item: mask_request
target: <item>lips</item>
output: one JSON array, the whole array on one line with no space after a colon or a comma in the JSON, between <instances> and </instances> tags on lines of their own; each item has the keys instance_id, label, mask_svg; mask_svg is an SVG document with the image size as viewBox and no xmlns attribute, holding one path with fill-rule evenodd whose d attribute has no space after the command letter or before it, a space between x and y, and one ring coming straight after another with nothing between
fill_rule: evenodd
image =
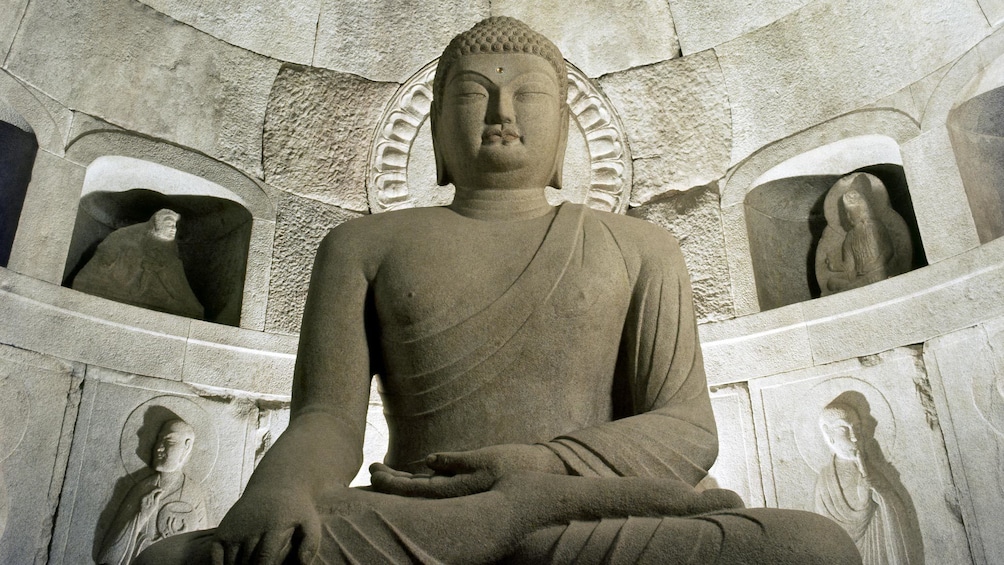
<instances>
[{"instance_id":1,"label":"lips","mask_svg":"<svg viewBox=\"0 0 1004 565\"><path fill-rule=\"evenodd\" d=\"M521 139L519 132L515 128L507 127L490 127L485 130L482 137L483 144L501 144L505 145L510 144Z\"/></svg>"}]
</instances>

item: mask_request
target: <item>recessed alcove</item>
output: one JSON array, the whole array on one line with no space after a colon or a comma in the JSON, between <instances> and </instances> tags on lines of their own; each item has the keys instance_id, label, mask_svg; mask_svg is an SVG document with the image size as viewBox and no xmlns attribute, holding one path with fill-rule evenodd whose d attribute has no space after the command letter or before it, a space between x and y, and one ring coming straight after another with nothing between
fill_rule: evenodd
<instances>
[{"instance_id":1,"label":"recessed alcove","mask_svg":"<svg viewBox=\"0 0 1004 565\"><path fill-rule=\"evenodd\" d=\"M32 128L0 99L0 266L7 267L25 198L38 148L36 137Z\"/></svg>"},{"instance_id":2,"label":"recessed alcove","mask_svg":"<svg viewBox=\"0 0 1004 565\"><path fill-rule=\"evenodd\" d=\"M970 98L953 109L948 116L947 127L967 198L980 242L985 243L1004 235L1004 86L999 86Z\"/></svg>"},{"instance_id":3,"label":"recessed alcove","mask_svg":"<svg viewBox=\"0 0 1004 565\"><path fill-rule=\"evenodd\" d=\"M93 256L98 245L115 230L147 222L156 211L166 208L179 213L176 238L179 253L189 285L204 308L206 321L236 326L240 324L245 275L252 229L252 215L239 200L217 184L168 167L131 158L117 156L97 158L88 169L74 227L63 279L64 286L71 286L75 277Z\"/></svg>"},{"instance_id":4,"label":"recessed alcove","mask_svg":"<svg viewBox=\"0 0 1004 565\"><path fill-rule=\"evenodd\" d=\"M827 225L823 204L828 191L841 178L856 172L870 173L882 181L888 191L890 206L906 223L912 245L911 270L927 264L905 175L894 140L883 136L869 135L839 141L799 155L769 170L754 182L754 187L746 194L744 205L750 253L760 310L767 310L820 297L821 293L814 266L817 247Z\"/></svg>"}]
</instances>

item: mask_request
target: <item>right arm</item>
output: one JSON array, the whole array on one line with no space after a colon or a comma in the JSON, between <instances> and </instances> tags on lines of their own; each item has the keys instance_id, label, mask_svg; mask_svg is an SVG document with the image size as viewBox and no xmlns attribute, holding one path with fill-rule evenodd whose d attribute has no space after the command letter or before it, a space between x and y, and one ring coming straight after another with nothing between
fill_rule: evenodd
<instances>
[{"instance_id":1,"label":"right arm","mask_svg":"<svg viewBox=\"0 0 1004 565\"><path fill-rule=\"evenodd\" d=\"M371 348L376 344L370 285L376 264L371 255L360 255L360 249L372 254L372 248L355 242L356 227L345 225L333 230L323 239L316 256L304 312L293 382L290 425L263 458L251 477L243 495L219 525L214 558L218 561L279 563L290 550L290 540L299 537L301 558L305 563L316 548L320 527L315 501L332 489L345 488L360 467L371 374Z\"/></svg>"}]
</instances>

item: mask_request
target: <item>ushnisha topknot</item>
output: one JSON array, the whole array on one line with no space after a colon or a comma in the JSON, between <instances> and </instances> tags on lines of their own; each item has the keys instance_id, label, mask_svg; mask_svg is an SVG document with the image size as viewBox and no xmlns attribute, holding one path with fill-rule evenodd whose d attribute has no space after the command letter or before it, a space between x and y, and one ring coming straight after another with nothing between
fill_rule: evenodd
<instances>
[{"instance_id":1,"label":"ushnisha topknot","mask_svg":"<svg viewBox=\"0 0 1004 565\"><path fill-rule=\"evenodd\" d=\"M472 54L513 53L521 53L537 55L548 61L554 69L559 83L561 98L563 102L567 95L566 65L560 50L548 39L517 19L505 16L488 17L477 23L470 29L454 37L444 51L438 63L433 88L434 102L441 99L445 79L451 66L459 57Z\"/></svg>"}]
</instances>

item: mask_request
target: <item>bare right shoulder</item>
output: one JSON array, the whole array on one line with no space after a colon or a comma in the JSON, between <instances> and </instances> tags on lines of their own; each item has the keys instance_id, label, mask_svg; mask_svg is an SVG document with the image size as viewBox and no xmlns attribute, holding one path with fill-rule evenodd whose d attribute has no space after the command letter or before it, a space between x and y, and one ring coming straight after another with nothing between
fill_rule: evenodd
<instances>
[{"instance_id":1,"label":"bare right shoulder","mask_svg":"<svg viewBox=\"0 0 1004 565\"><path fill-rule=\"evenodd\" d=\"M352 219L333 228L324 237L318 250L316 262L335 263L351 269L361 269L371 279L390 252L404 242L410 241L442 220L442 216L454 214L443 208L412 208L362 216Z\"/></svg>"}]
</instances>

